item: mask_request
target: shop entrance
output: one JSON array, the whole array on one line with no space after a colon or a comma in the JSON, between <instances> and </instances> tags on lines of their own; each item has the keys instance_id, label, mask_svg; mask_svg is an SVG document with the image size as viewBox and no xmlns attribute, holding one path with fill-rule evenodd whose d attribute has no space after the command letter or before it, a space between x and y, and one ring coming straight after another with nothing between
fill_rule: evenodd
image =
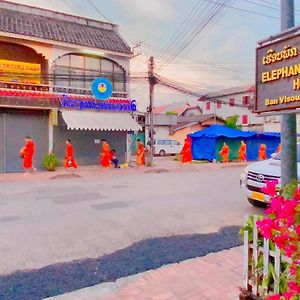
<instances>
[{"instance_id":1,"label":"shop entrance","mask_svg":"<svg viewBox=\"0 0 300 300\"><path fill-rule=\"evenodd\" d=\"M24 137L29 136L34 140L35 144L34 166L41 169L43 156L48 153L48 112L45 110L32 110L10 109L1 108L0 111L0 172L13 172L22 170L23 162L19 155L20 148L24 146Z\"/></svg>"}]
</instances>

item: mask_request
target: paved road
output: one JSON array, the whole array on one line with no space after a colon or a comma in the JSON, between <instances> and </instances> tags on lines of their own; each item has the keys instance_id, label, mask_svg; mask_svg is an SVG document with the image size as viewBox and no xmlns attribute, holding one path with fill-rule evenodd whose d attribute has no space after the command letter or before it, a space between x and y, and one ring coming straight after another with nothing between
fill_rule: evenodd
<instances>
[{"instance_id":1,"label":"paved road","mask_svg":"<svg viewBox=\"0 0 300 300\"><path fill-rule=\"evenodd\" d=\"M244 215L262 211L250 207L241 194L239 188L239 178L242 168L211 168L202 166L198 168L183 167L168 173L155 174L138 171L127 176L126 170L103 172L95 176L50 180L21 180L16 182L0 183L0 274L6 274L14 271L40 267L51 264L89 257L96 257L113 252L145 238L170 236L176 234L216 232L222 226L242 224Z\"/></svg>"}]
</instances>

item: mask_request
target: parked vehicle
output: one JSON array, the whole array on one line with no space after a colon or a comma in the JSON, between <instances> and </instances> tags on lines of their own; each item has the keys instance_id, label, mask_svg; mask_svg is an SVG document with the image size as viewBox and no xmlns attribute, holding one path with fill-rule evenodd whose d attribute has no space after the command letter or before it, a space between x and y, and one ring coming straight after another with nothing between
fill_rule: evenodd
<instances>
[{"instance_id":1,"label":"parked vehicle","mask_svg":"<svg viewBox=\"0 0 300 300\"><path fill-rule=\"evenodd\" d=\"M174 155L180 153L180 152L182 148L182 144L176 140L160 138L159 138L155 140L154 145L155 151L155 155L163 156L168 155Z\"/></svg>"},{"instance_id":2,"label":"parked vehicle","mask_svg":"<svg viewBox=\"0 0 300 300\"><path fill-rule=\"evenodd\" d=\"M261 188L265 187L266 181L277 180L278 182L278 187L280 187L281 179L281 153L277 153L279 154L274 154L272 158L262 161L254 163L246 167L241 175L240 184L242 191L246 196L250 204L254 206L265 206L270 203L270 197L262 192ZM298 178L299 183L300 181L300 142L297 145L297 160Z\"/></svg>"}]
</instances>

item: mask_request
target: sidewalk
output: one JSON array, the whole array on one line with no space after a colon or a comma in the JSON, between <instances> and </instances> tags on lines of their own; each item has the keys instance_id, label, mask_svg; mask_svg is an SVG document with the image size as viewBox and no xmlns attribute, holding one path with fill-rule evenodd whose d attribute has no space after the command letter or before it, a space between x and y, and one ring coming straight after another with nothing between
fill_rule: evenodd
<instances>
[{"instance_id":1,"label":"sidewalk","mask_svg":"<svg viewBox=\"0 0 300 300\"><path fill-rule=\"evenodd\" d=\"M239 288L243 283L243 246L219 252L209 254L203 257L165 266L159 269L150 271L127 278L120 279L114 283L107 283L66 294L58 297L48 298L50 300L204 300L208 299L213 300L231 300L238 299L239 292Z\"/></svg>"},{"instance_id":2,"label":"sidewalk","mask_svg":"<svg viewBox=\"0 0 300 300\"><path fill-rule=\"evenodd\" d=\"M203 169L210 170L221 170L224 168L239 168L246 167L247 163L232 162L224 164L220 163L196 163L182 165L180 162L172 160L174 159L169 157L167 158L155 158L155 166L151 168L147 167L140 168L136 167L134 163L127 168L104 170L97 165L85 166L81 166L75 170L71 169L66 171L62 166L53 172L43 170L39 170L36 172L31 172L25 177L23 172L4 173L0 173L0 183L23 181L43 180L78 177L82 177L87 178L103 176L107 177L119 175L132 175L146 173L174 172L193 171L198 171Z\"/></svg>"}]
</instances>

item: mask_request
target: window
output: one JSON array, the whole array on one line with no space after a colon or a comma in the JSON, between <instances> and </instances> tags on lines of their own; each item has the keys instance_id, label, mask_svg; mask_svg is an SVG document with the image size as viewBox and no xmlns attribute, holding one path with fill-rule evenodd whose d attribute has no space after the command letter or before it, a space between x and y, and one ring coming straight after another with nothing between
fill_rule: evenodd
<instances>
[{"instance_id":1,"label":"window","mask_svg":"<svg viewBox=\"0 0 300 300\"><path fill-rule=\"evenodd\" d=\"M248 105L249 103L249 98L251 97L247 96L243 96L243 105Z\"/></svg>"},{"instance_id":2,"label":"window","mask_svg":"<svg viewBox=\"0 0 300 300\"><path fill-rule=\"evenodd\" d=\"M219 101L217 101L217 109L220 109L222 107L222 103Z\"/></svg>"},{"instance_id":3,"label":"window","mask_svg":"<svg viewBox=\"0 0 300 300\"><path fill-rule=\"evenodd\" d=\"M91 57L86 57L85 60L85 69L90 70L100 71L100 59L95 58Z\"/></svg>"},{"instance_id":4,"label":"window","mask_svg":"<svg viewBox=\"0 0 300 300\"><path fill-rule=\"evenodd\" d=\"M155 144L160 145L165 145L165 140L157 140L157 143Z\"/></svg>"},{"instance_id":5,"label":"window","mask_svg":"<svg viewBox=\"0 0 300 300\"><path fill-rule=\"evenodd\" d=\"M242 123L243 125L247 125L248 123L248 115L242 115Z\"/></svg>"},{"instance_id":6,"label":"window","mask_svg":"<svg viewBox=\"0 0 300 300\"><path fill-rule=\"evenodd\" d=\"M234 98L230 98L229 101L229 106L234 107L235 105L235 99Z\"/></svg>"},{"instance_id":7,"label":"window","mask_svg":"<svg viewBox=\"0 0 300 300\"><path fill-rule=\"evenodd\" d=\"M91 84L95 78L103 76L108 78L113 83L113 91L120 92L126 92L126 74L124 69L117 63L111 60L104 58L74 54L68 54L55 59L54 72L55 77L54 80L54 86L59 87L78 88L87 90L91 90Z\"/></svg>"},{"instance_id":8,"label":"window","mask_svg":"<svg viewBox=\"0 0 300 300\"><path fill-rule=\"evenodd\" d=\"M211 106L211 104L212 103L208 102L206 104L206 110L210 110Z\"/></svg>"},{"instance_id":9,"label":"window","mask_svg":"<svg viewBox=\"0 0 300 300\"><path fill-rule=\"evenodd\" d=\"M172 141L170 140L166 140L165 143L167 145L172 145Z\"/></svg>"},{"instance_id":10,"label":"window","mask_svg":"<svg viewBox=\"0 0 300 300\"><path fill-rule=\"evenodd\" d=\"M180 143L178 141L174 140L172 140L173 145L180 145Z\"/></svg>"},{"instance_id":11,"label":"window","mask_svg":"<svg viewBox=\"0 0 300 300\"><path fill-rule=\"evenodd\" d=\"M71 67L80 69L84 69L84 56L76 55L71 55Z\"/></svg>"}]
</instances>

